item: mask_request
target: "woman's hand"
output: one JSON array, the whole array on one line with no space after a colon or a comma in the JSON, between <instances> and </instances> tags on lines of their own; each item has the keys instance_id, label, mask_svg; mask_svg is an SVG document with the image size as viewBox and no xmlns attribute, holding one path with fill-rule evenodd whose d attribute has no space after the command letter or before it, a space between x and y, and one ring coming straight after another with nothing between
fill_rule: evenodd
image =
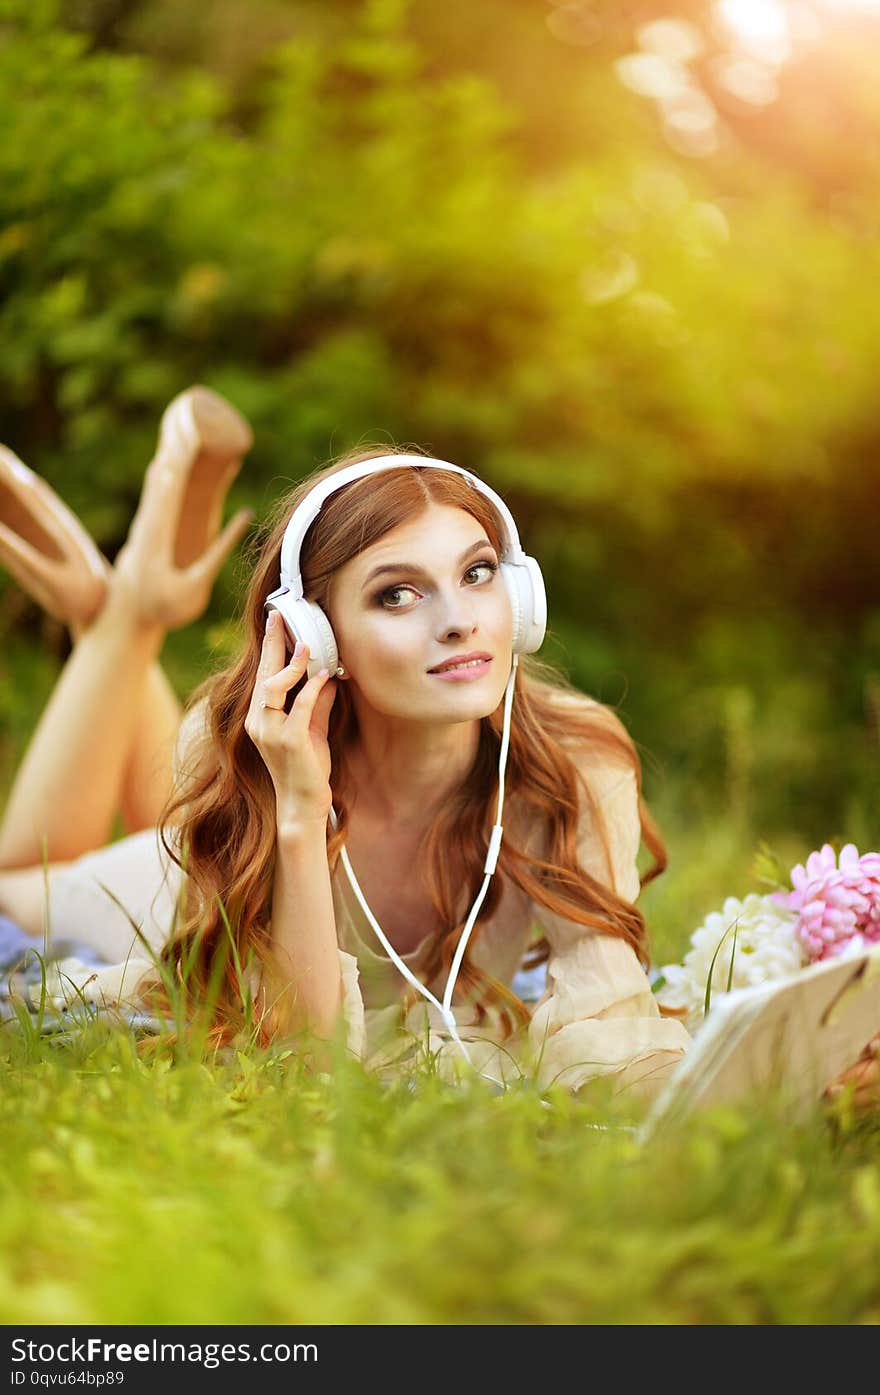
<instances>
[{"instance_id":1,"label":"woman's hand","mask_svg":"<svg viewBox=\"0 0 880 1395\"><path fill-rule=\"evenodd\" d=\"M856 1063L838 1076L827 1089L825 1093L827 1098L832 1100L840 1096L848 1087L853 1089L852 1103L855 1110L860 1113L880 1109L880 1033L877 1033L864 1049Z\"/></svg>"},{"instance_id":2,"label":"woman's hand","mask_svg":"<svg viewBox=\"0 0 880 1395\"><path fill-rule=\"evenodd\" d=\"M331 758L327 736L330 713L338 685L325 668L306 682L295 699L289 714L284 711L285 695L302 679L308 665L309 649L298 642L293 656L285 666L286 651L283 620L274 610L269 615L260 662L244 728L263 758L275 786L278 828L293 828L327 819L333 801L330 784Z\"/></svg>"}]
</instances>

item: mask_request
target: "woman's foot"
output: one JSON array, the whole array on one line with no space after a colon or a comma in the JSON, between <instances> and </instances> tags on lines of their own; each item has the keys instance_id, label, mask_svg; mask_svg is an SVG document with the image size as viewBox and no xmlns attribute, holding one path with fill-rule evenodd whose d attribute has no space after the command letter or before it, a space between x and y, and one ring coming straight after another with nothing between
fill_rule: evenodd
<instances>
[{"instance_id":1,"label":"woman's foot","mask_svg":"<svg viewBox=\"0 0 880 1395\"><path fill-rule=\"evenodd\" d=\"M218 571L253 519L252 510L242 510L219 532L226 494L254 437L245 418L220 395L204 386L194 386L174 398L162 416L157 452L147 468L141 498L125 544L116 559L110 578L111 589L123 589L140 618L149 623L175 629L197 618L206 606Z\"/></svg>"},{"instance_id":2,"label":"woman's foot","mask_svg":"<svg viewBox=\"0 0 880 1395\"><path fill-rule=\"evenodd\" d=\"M0 445L0 559L24 590L52 616L68 625L75 634L89 624L104 603L110 566L84 527L48 484L5 446Z\"/></svg>"}]
</instances>

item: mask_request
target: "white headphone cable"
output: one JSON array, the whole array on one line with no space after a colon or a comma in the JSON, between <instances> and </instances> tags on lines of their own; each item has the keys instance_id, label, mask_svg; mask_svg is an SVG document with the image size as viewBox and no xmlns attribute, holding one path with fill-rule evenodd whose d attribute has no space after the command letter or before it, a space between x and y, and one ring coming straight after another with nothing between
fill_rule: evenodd
<instances>
[{"instance_id":1,"label":"white headphone cable","mask_svg":"<svg viewBox=\"0 0 880 1395\"><path fill-rule=\"evenodd\" d=\"M505 694L505 704L499 760L498 795L495 820L484 867L485 879L460 937L451 966L442 1004L444 1015L451 1015L451 1001L455 983L479 908L487 892L489 882L495 870L503 834L502 818L506 764L509 746L509 731L515 676L518 663L518 655L514 653L512 668Z\"/></svg>"},{"instance_id":2,"label":"white headphone cable","mask_svg":"<svg viewBox=\"0 0 880 1395\"><path fill-rule=\"evenodd\" d=\"M451 1008L452 995L465 950L497 863L503 834L501 819L503 807L505 771L509 746L509 731L518 655L514 652L511 671L505 693L505 704L499 760L499 781L496 814L484 865L485 878L462 931L451 966L442 1002L420 981L400 957L385 935L372 913L364 897L343 844L340 854L342 862L357 899L381 943L400 972L420 994L437 1007L449 1031L468 1063L473 1069L477 1069L459 1035L457 1024ZM505 1083L480 1071L478 1073L503 1088ZM334 829L338 826L337 814L331 805L330 816Z\"/></svg>"}]
</instances>

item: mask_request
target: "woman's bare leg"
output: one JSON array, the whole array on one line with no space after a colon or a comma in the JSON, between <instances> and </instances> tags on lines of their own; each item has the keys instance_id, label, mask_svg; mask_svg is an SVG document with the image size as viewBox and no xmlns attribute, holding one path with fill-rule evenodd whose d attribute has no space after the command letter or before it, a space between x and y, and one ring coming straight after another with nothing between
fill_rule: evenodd
<instances>
[{"instance_id":1,"label":"woman's bare leg","mask_svg":"<svg viewBox=\"0 0 880 1395\"><path fill-rule=\"evenodd\" d=\"M137 727L149 671L160 653L165 633L163 625L140 618L126 589L110 589L103 609L83 633L71 653L40 720L15 779L0 828L0 868L11 869L39 865L44 861L68 861L107 842L110 838L125 774L136 738L145 749L147 745ZM155 760L158 754L154 746L148 757Z\"/></svg>"},{"instance_id":2,"label":"woman's bare leg","mask_svg":"<svg viewBox=\"0 0 880 1395\"><path fill-rule=\"evenodd\" d=\"M253 439L246 421L229 404L206 388L196 387L178 396L163 415L158 450L148 468L141 500L126 543L108 574L104 607L82 628L17 774L0 829L0 868L20 869L50 861L67 861L107 843L118 811L131 832L154 825L173 785L172 754L181 714L180 704L157 661L166 630L190 623L204 611L217 573L253 518L250 510L242 510L219 532L224 495ZM88 567L99 574L106 565L72 514L14 457L6 463L14 496L24 509L18 529L2 529L5 564L53 611L70 590L69 569L76 580L91 552L97 554ZM41 501L50 545L46 556L46 530L39 527Z\"/></svg>"},{"instance_id":3,"label":"woman's bare leg","mask_svg":"<svg viewBox=\"0 0 880 1395\"><path fill-rule=\"evenodd\" d=\"M229 402L204 387L193 388L176 398L163 416L158 454L147 474L161 468L166 451L170 460L194 456L182 498L178 488L178 522L174 539L166 538L166 562L176 568L176 578L197 585L199 568L208 579L207 587L202 584L202 606L191 613L193 619L206 604L216 572L253 517L250 510L241 510L219 537L225 494L253 440L250 425ZM127 832L135 832L156 824L171 791L173 779L173 754L182 714L180 702L158 663L153 664L148 673L135 737L123 775L120 809ZM168 612L159 608L163 623Z\"/></svg>"},{"instance_id":4,"label":"woman's bare leg","mask_svg":"<svg viewBox=\"0 0 880 1395\"><path fill-rule=\"evenodd\" d=\"M154 661L148 670L130 748L124 763L121 788L114 803L114 815L119 812L126 834L157 825L172 788L173 755L182 713L182 706L160 664ZM91 850L96 844L84 843L81 847L68 842L65 857L72 857ZM0 868L9 864L5 862L6 843L0 835ZM87 825L75 825L71 831L88 835ZM23 765L18 778L23 776Z\"/></svg>"},{"instance_id":5,"label":"woman's bare leg","mask_svg":"<svg viewBox=\"0 0 880 1395\"><path fill-rule=\"evenodd\" d=\"M88 947L110 962L133 952L140 959L144 947L138 939L136 925L154 948L165 942L174 921L175 907L182 876L152 827L103 846L69 862L50 862L45 866L0 871L0 912L10 917L31 936L39 939L45 934L54 947L70 939Z\"/></svg>"},{"instance_id":6,"label":"woman's bare leg","mask_svg":"<svg viewBox=\"0 0 880 1395\"><path fill-rule=\"evenodd\" d=\"M124 767L118 806L126 832L131 833L157 824L172 786L173 753L182 715L182 705L160 664L157 660L150 665L145 680L133 740ZM73 643L80 641L86 627L78 624L70 626Z\"/></svg>"},{"instance_id":7,"label":"woman's bare leg","mask_svg":"<svg viewBox=\"0 0 880 1395\"><path fill-rule=\"evenodd\" d=\"M29 595L69 628L74 645L104 606L112 568L80 521L53 489L8 448L0 443L0 560ZM127 829L134 832L157 821L169 784L170 748L180 716L180 705L157 662L150 666L141 701L137 731L142 739L134 742L126 765L118 804Z\"/></svg>"},{"instance_id":8,"label":"woman's bare leg","mask_svg":"<svg viewBox=\"0 0 880 1395\"><path fill-rule=\"evenodd\" d=\"M29 935L42 938L46 925L46 877L65 864L54 864L45 870L40 866L33 866L15 870L0 870L0 913L11 919Z\"/></svg>"},{"instance_id":9,"label":"woman's bare leg","mask_svg":"<svg viewBox=\"0 0 880 1395\"><path fill-rule=\"evenodd\" d=\"M171 556L176 510L175 493L183 487L178 475L170 470L142 502L126 543L113 567L105 605L74 646L37 727L15 779L0 828L0 870L68 861L109 841L125 784L130 818L153 822L172 787L171 753L180 719L178 703L164 675L153 674L167 629L189 623L204 611L217 572L251 520L248 510L236 515L190 567L177 569ZM153 698L148 722L141 719L142 707ZM131 782L144 780L143 788L132 794Z\"/></svg>"},{"instance_id":10,"label":"woman's bare leg","mask_svg":"<svg viewBox=\"0 0 880 1395\"><path fill-rule=\"evenodd\" d=\"M154 662L148 670L133 739L123 773L119 808L126 831L131 833L157 824L172 789L173 753L182 715L182 706L159 662Z\"/></svg>"}]
</instances>

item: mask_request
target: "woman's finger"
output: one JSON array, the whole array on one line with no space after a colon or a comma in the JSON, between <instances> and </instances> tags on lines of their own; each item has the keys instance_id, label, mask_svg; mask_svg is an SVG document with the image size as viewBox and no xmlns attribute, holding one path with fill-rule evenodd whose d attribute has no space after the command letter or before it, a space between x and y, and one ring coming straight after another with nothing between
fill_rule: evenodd
<instances>
[{"instance_id":1,"label":"woman's finger","mask_svg":"<svg viewBox=\"0 0 880 1395\"><path fill-rule=\"evenodd\" d=\"M340 687L338 680L332 682L326 681L318 693L312 709L312 714L310 724L311 729L327 739L330 715L336 695Z\"/></svg>"},{"instance_id":2,"label":"woman's finger","mask_svg":"<svg viewBox=\"0 0 880 1395\"><path fill-rule=\"evenodd\" d=\"M283 619L277 611L271 610L267 617L258 666L257 677L263 679L279 672L284 665L286 650L285 630Z\"/></svg>"},{"instance_id":3,"label":"woman's finger","mask_svg":"<svg viewBox=\"0 0 880 1395\"><path fill-rule=\"evenodd\" d=\"M308 662L308 649L298 640L293 656L284 667L279 667L284 653L282 644L280 654L277 648L271 663L263 673L259 683L261 707L282 708L287 694L302 678L306 670ZM273 622L273 627L281 627L280 619Z\"/></svg>"},{"instance_id":4,"label":"woman's finger","mask_svg":"<svg viewBox=\"0 0 880 1395\"><path fill-rule=\"evenodd\" d=\"M283 695L279 698L272 697L271 688L267 691L265 683L282 669L285 655L285 645L283 620L275 610L268 613L258 666L251 694L247 721L251 726L256 716L268 708L263 705L267 703L274 707L283 708Z\"/></svg>"},{"instance_id":5,"label":"woman's finger","mask_svg":"<svg viewBox=\"0 0 880 1395\"><path fill-rule=\"evenodd\" d=\"M857 1095L861 1097L862 1103L880 1105L880 1064L876 1059L870 1058L859 1062L854 1077Z\"/></svg>"},{"instance_id":6,"label":"woman's finger","mask_svg":"<svg viewBox=\"0 0 880 1395\"><path fill-rule=\"evenodd\" d=\"M291 724L291 734L296 738L305 736L312 722L315 707L319 697L329 679L329 670L323 667L317 674L307 680L297 697L287 721ZM328 685L335 689L336 683Z\"/></svg>"},{"instance_id":7,"label":"woman's finger","mask_svg":"<svg viewBox=\"0 0 880 1395\"><path fill-rule=\"evenodd\" d=\"M880 1062L873 1058L861 1059L835 1079L825 1092L832 1101L843 1095L845 1091L852 1091L852 1105L859 1110L880 1108Z\"/></svg>"}]
</instances>

